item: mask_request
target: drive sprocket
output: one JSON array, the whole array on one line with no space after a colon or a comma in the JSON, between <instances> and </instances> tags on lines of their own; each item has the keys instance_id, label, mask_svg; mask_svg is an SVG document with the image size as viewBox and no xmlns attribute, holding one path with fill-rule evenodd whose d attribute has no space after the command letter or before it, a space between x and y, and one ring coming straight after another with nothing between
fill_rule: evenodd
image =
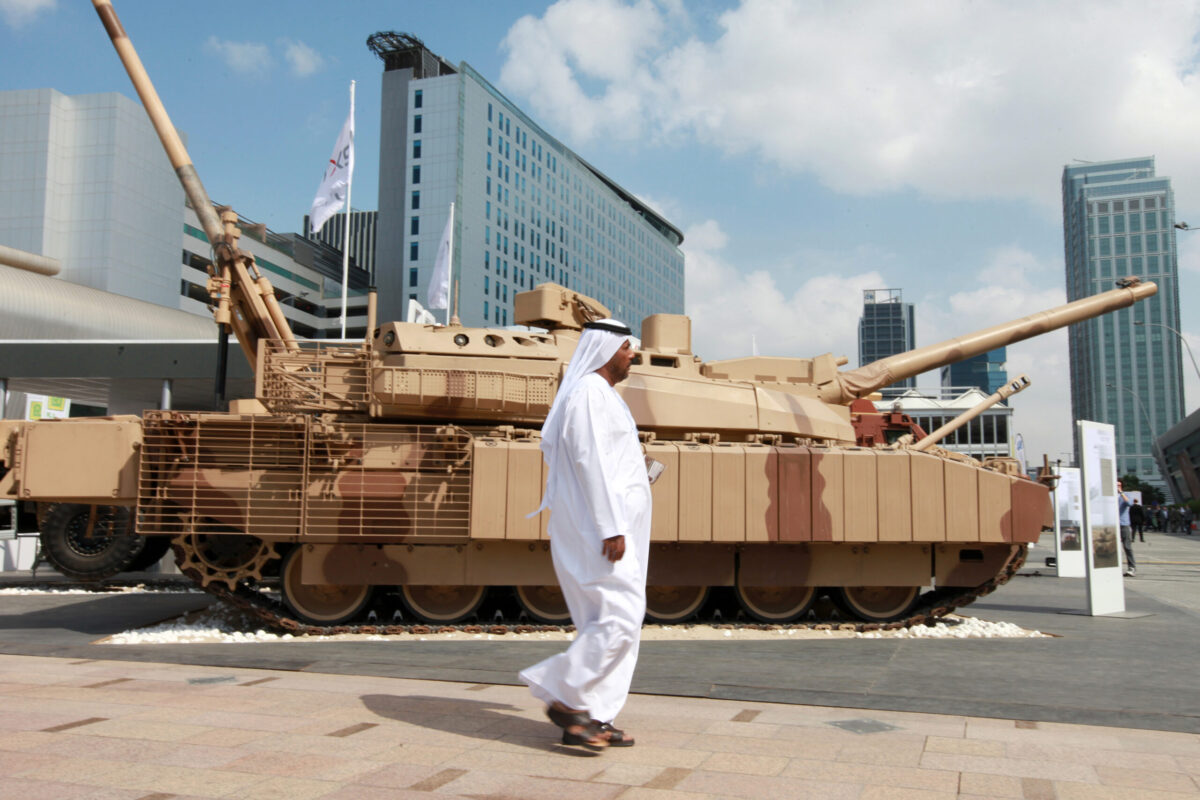
<instances>
[{"instance_id":1,"label":"drive sprocket","mask_svg":"<svg viewBox=\"0 0 1200 800\"><path fill-rule=\"evenodd\" d=\"M187 533L174 537L172 544L180 571L189 576L205 589L214 584L222 584L230 591L234 591L241 582L249 580L262 581L264 569L279 556L274 543L244 534Z\"/></svg>"}]
</instances>

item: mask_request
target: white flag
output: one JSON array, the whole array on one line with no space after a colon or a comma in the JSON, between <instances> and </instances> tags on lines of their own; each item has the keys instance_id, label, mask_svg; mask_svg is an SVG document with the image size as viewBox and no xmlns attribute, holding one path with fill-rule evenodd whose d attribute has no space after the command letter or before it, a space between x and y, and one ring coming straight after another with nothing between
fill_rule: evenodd
<instances>
[{"instance_id":1,"label":"white flag","mask_svg":"<svg viewBox=\"0 0 1200 800\"><path fill-rule=\"evenodd\" d=\"M416 323L428 325L436 325L437 321L433 314L426 309L414 298L410 298L408 302L408 307L406 321L410 323Z\"/></svg>"},{"instance_id":2,"label":"white flag","mask_svg":"<svg viewBox=\"0 0 1200 800\"><path fill-rule=\"evenodd\" d=\"M427 295L427 307L434 309L448 309L448 305L450 286L450 275L452 255L451 251L454 213L453 203L451 203L449 216L440 241Z\"/></svg>"},{"instance_id":3,"label":"white flag","mask_svg":"<svg viewBox=\"0 0 1200 800\"><path fill-rule=\"evenodd\" d=\"M338 139L311 207L310 214L310 230L315 233L321 229L325 222L344 207L353 170L354 115L352 109Z\"/></svg>"}]
</instances>

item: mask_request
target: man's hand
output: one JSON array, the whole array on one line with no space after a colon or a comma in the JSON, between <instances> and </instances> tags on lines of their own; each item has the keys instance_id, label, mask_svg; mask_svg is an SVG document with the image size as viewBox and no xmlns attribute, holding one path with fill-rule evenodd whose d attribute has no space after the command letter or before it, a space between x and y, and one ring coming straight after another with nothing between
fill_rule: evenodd
<instances>
[{"instance_id":1,"label":"man's hand","mask_svg":"<svg viewBox=\"0 0 1200 800\"><path fill-rule=\"evenodd\" d=\"M611 562L615 562L621 560L625 552L625 538L622 534L603 540L602 546L602 554Z\"/></svg>"}]
</instances>

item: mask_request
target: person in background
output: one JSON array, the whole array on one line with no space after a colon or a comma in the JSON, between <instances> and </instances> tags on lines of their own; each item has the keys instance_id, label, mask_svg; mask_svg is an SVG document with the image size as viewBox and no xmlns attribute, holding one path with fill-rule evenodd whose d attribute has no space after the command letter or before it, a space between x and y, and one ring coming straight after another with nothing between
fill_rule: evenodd
<instances>
[{"instance_id":1,"label":"person in background","mask_svg":"<svg viewBox=\"0 0 1200 800\"><path fill-rule=\"evenodd\" d=\"M1144 522L1145 510L1138 499L1134 498L1132 507L1129 510L1130 523L1132 528L1133 535L1137 536L1141 542L1145 542L1144 535Z\"/></svg>"},{"instance_id":2,"label":"person in background","mask_svg":"<svg viewBox=\"0 0 1200 800\"><path fill-rule=\"evenodd\" d=\"M1124 493L1122 483L1118 479L1117 484L1120 533L1125 559L1125 566L1124 577L1136 577L1136 564L1133 551L1133 536L1130 521L1130 511L1132 504L1129 497Z\"/></svg>"}]
</instances>

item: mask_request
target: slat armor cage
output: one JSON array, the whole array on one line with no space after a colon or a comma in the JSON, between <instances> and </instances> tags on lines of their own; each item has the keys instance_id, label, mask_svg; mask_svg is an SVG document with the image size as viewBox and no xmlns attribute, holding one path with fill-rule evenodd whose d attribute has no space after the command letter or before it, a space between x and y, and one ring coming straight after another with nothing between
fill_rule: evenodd
<instances>
[{"instance_id":1,"label":"slat armor cage","mask_svg":"<svg viewBox=\"0 0 1200 800\"><path fill-rule=\"evenodd\" d=\"M473 434L459 427L320 422L306 416L231 415L196 412L151 411L146 413L139 471L138 531L144 535L189 533L246 534L269 539L301 538L316 542L415 541L462 542L469 533Z\"/></svg>"},{"instance_id":2,"label":"slat armor cage","mask_svg":"<svg viewBox=\"0 0 1200 800\"><path fill-rule=\"evenodd\" d=\"M370 352L362 347L315 341L286 342L279 340L262 340L256 374L261 378L256 394L266 407L276 413L300 411L365 411L370 398L369 372Z\"/></svg>"}]
</instances>

